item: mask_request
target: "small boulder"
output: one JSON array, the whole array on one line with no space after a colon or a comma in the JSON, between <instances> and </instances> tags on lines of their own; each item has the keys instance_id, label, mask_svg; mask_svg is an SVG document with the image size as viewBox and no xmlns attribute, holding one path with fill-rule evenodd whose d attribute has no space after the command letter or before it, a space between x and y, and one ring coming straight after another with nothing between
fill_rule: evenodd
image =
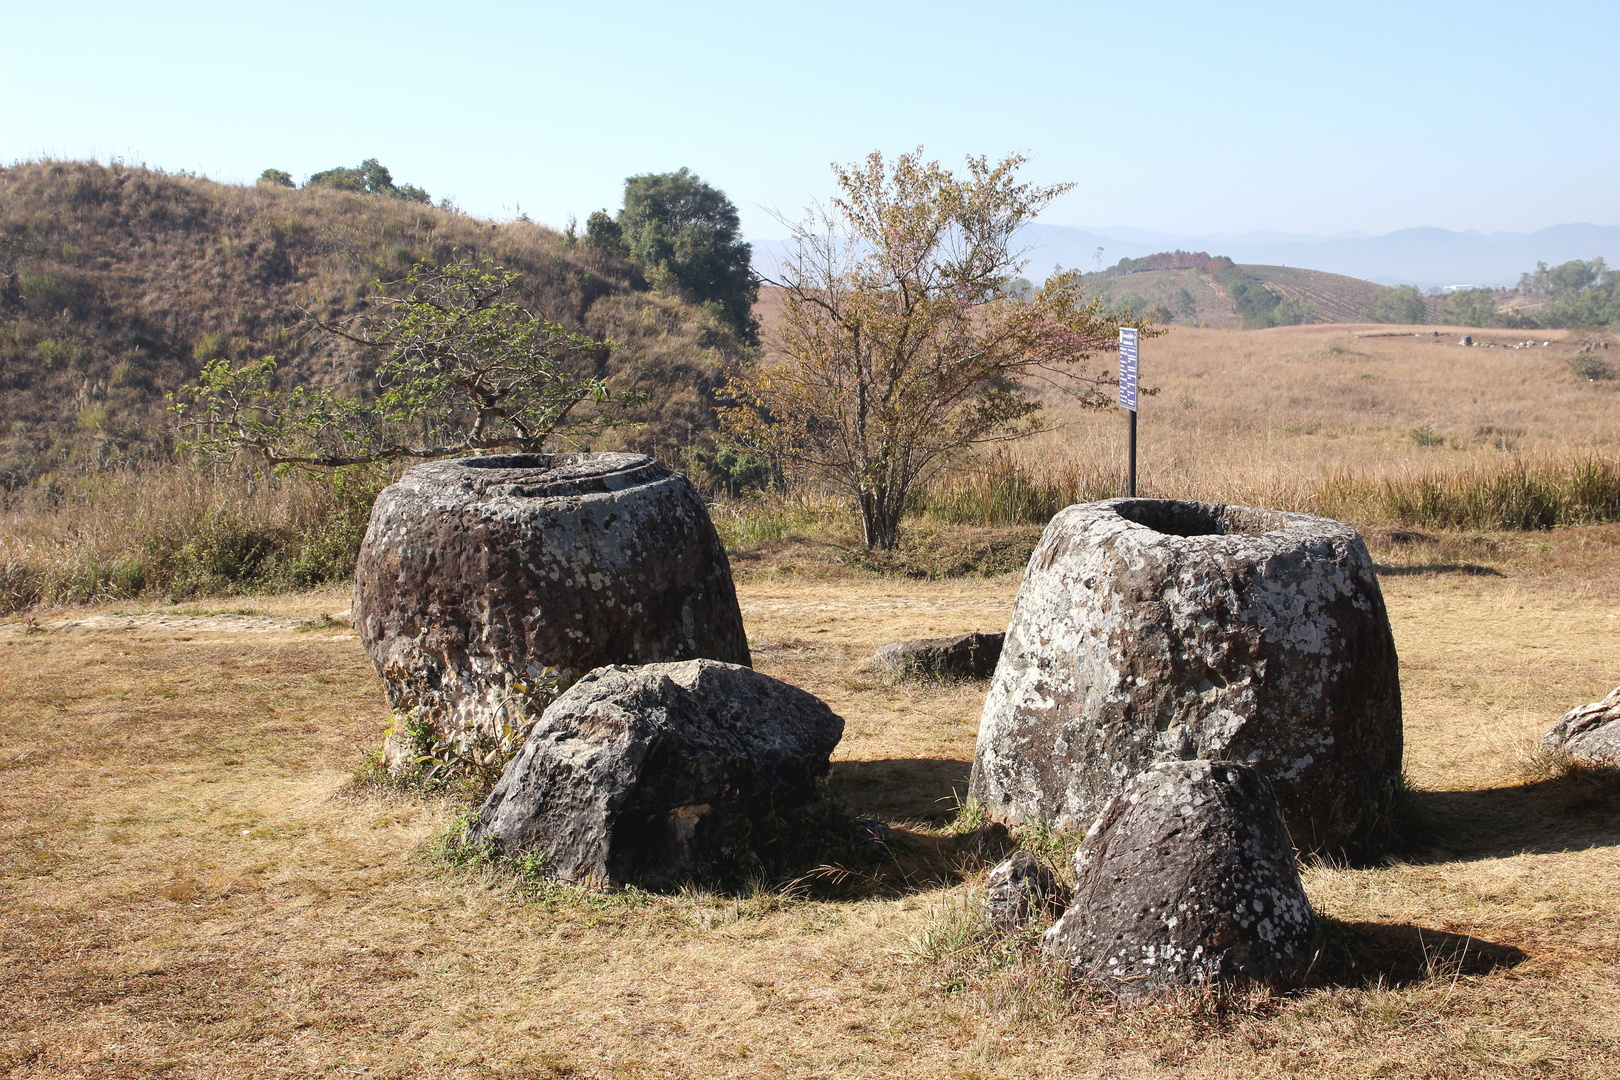
<instances>
[{"instance_id":1,"label":"small boulder","mask_svg":"<svg viewBox=\"0 0 1620 1080\"><path fill-rule=\"evenodd\" d=\"M992 674L1001 654L1005 634L972 632L956 636L918 639L888 644L879 649L873 659L877 666L893 674L904 676L986 678Z\"/></svg>"},{"instance_id":2,"label":"small boulder","mask_svg":"<svg viewBox=\"0 0 1620 1080\"><path fill-rule=\"evenodd\" d=\"M1620 765L1620 686L1601 700L1572 710L1560 719L1541 740L1541 746L1547 750L1563 753L1574 759L1594 763Z\"/></svg>"},{"instance_id":3,"label":"small boulder","mask_svg":"<svg viewBox=\"0 0 1620 1080\"><path fill-rule=\"evenodd\" d=\"M812 694L745 667L705 659L675 663L602 667L585 675L546 709L467 830L468 842L493 846L504 855L541 854L545 871L561 881L597 883L635 880L654 882L725 862L776 815L788 814L811 800L843 731L844 721Z\"/></svg>"},{"instance_id":4,"label":"small boulder","mask_svg":"<svg viewBox=\"0 0 1620 1080\"><path fill-rule=\"evenodd\" d=\"M1056 919L1063 911L1063 900L1058 882L1051 870L1027 851L1019 851L993 868L987 884L986 903L991 928L999 932L1016 933L1026 929L1037 913L1047 920Z\"/></svg>"},{"instance_id":5,"label":"small boulder","mask_svg":"<svg viewBox=\"0 0 1620 1080\"><path fill-rule=\"evenodd\" d=\"M1248 981L1275 984L1293 981L1308 964L1316 921L1299 876L1294 850L1272 787L1259 771L1235 762L1196 760L1158 763L1131 780L1091 828L1075 855L1077 886L1069 909L1044 937L1046 954L1068 965L1076 975L1129 997L1170 987Z\"/></svg>"}]
</instances>

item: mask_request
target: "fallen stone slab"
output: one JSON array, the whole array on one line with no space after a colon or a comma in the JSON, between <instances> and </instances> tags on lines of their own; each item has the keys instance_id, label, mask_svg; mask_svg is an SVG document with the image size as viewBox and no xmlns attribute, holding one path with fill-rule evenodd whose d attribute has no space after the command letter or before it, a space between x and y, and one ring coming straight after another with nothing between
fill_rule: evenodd
<instances>
[{"instance_id":1,"label":"fallen stone slab","mask_svg":"<svg viewBox=\"0 0 1620 1080\"><path fill-rule=\"evenodd\" d=\"M984 708L969 791L996 820L1078 829L1087 827L1128 780L1159 760L1235 759L1260 768L1274 786L1296 845L1307 850L1378 846L1397 788L1403 755L1398 659L1373 565L1361 537L1346 524L1305 515L1189 501L1122 499L1068 507L1052 520L1030 560Z\"/></svg>"},{"instance_id":2,"label":"fallen stone slab","mask_svg":"<svg viewBox=\"0 0 1620 1080\"><path fill-rule=\"evenodd\" d=\"M1005 634L971 632L948 637L916 639L888 644L880 648L873 657L875 665L892 674L903 676L975 678L985 678L991 675L1001 655Z\"/></svg>"},{"instance_id":3,"label":"fallen stone slab","mask_svg":"<svg viewBox=\"0 0 1620 1080\"><path fill-rule=\"evenodd\" d=\"M450 742L458 755L499 762L513 747L499 743L531 718L530 696L548 667L563 688L596 667L705 658L746 665L751 661L726 554L699 495L685 478L641 454L490 455L414 466L378 496L357 561L354 624L381 677L393 710ZM412 753L401 731L389 743L389 766L397 768Z\"/></svg>"},{"instance_id":4,"label":"fallen stone slab","mask_svg":"<svg viewBox=\"0 0 1620 1080\"><path fill-rule=\"evenodd\" d=\"M1620 686L1601 700L1572 710L1555 723L1541 741L1542 748L1564 754L1575 760L1592 763L1620 765Z\"/></svg>"},{"instance_id":5,"label":"fallen stone slab","mask_svg":"<svg viewBox=\"0 0 1620 1080\"><path fill-rule=\"evenodd\" d=\"M1234 762L1196 760L1158 763L1131 780L1110 802L1078 848L1074 860L1077 886L1068 910L1043 936L1043 949L1077 976L1124 996L1140 996L1171 987L1254 982L1279 986L1296 980L1309 965L1316 921L1299 876L1295 854L1272 787L1257 770Z\"/></svg>"},{"instance_id":6,"label":"fallen stone slab","mask_svg":"<svg viewBox=\"0 0 1620 1080\"><path fill-rule=\"evenodd\" d=\"M559 880L595 884L630 881L656 882L726 864L763 838L772 818L789 814L812 799L845 724L824 702L805 691L745 667L704 660L604 668L589 673L547 707L467 830L466 839L508 855L539 854L545 871Z\"/></svg>"}]
</instances>

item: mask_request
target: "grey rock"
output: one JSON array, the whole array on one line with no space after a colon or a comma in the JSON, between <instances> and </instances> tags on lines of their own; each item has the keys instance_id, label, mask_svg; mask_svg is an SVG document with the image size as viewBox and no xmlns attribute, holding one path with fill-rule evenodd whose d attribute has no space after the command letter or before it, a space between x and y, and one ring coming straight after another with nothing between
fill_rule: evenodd
<instances>
[{"instance_id":1,"label":"grey rock","mask_svg":"<svg viewBox=\"0 0 1620 1080\"><path fill-rule=\"evenodd\" d=\"M545 871L560 880L593 883L633 880L655 882L720 863L772 814L783 815L809 802L843 731L844 721L812 694L747 668L703 659L678 663L604 667L586 675L546 709L468 828L467 840L508 854L541 854Z\"/></svg>"},{"instance_id":2,"label":"grey rock","mask_svg":"<svg viewBox=\"0 0 1620 1080\"><path fill-rule=\"evenodd\" d=\"M1058 881L1052 871L1028 851L1019 851L993 868L989 876L986 892L986 903L990 925L993 930L1010 933L1025 930L1037 914L1048 921L1061 915L1064 906Z\"/></svg>"},{"instance_id":3,"label":"grey rock","mask_svg":"<svg viewBox=\"0 0 1620 1080\"><path fill-rule=\"evenodd\" d=\"M1274 785L1296 845L1307 850L1376 845L1401 774L1402 730L1397 657L1377 579L1363 540L1347 525L1304 515L1196 502L1138 499L1070 506L1052 520L1028 564L982 716L969 792L996 819L1084 829L1128 780L1158 760L1235 759L1258 767Z\"/></svg>"},{"instance_id":4,"label":"grey rock","mask_svg":"<svg viewBox=\"0 0 1620 1080\"><path fill-rule=\"evenodd\" d=\"M906 676L985 678L993 672L1003 647L1004 634L973 632L949 637L918 639L888 644L880 648L874 656L874 663L879 667L894 674Z\"/></svg>"},{"instance_id":5,"label":"grey rock","mask_svg":"<svg viewBox=\"0 0 1620 1080\"><path fill-rule=\"evenodd\" d=\"M706 658L747 665L751 659L726 555L699 495L686 479L645 456L612 453L481 457L417 465L378 496L356 566L355 626L381 677L394 711L424 718L466 754L488 745L526 705L513 686L529 687L546 667L554 668L563 688L600 665ZM397 766L406 748L400 738L390 740L390 766Z\"/></svg>"},{"instance_id":6,"label":"grey rock","mask_svg":"<svg viewBox=\"0 0 1620 1080\"><path fill-rule=\"evenodd\" d=\"M1248 981L1272 984L1293 982L1308 967L1316 920L1301 883L1293 849L1272 788L1258 771L1234 762L1198 761L1161 762L1133 779L1096 820L1075 855L1076 889L1070 907L1042 940L1047 955L1067 965L1075 975L1129 997L1171 987Z\"/></svg>"},{"instance_id":7,"label":"grey rock","mask_svg":"<svg viewBox=\"0 0 1620 1080\"><path fill-rule=\"evenodd\" d=\"M1601 700L1572 710L1560 719L1541 740L1541 746L1545 749L1566 754L1573 759L1595 763L1620 765L1620 686Z\"/></svg>"}]
</instances>

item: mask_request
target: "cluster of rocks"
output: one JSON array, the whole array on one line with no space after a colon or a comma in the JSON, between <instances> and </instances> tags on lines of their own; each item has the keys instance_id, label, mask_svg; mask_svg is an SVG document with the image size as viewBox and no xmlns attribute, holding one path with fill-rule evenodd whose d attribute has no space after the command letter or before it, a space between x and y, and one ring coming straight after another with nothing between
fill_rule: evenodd
<instances>
[{"instance_id":1,"label":"cluster of rocks","mask_svg":"<svg viewBox=\"0 0 1620 1080\"><path fill-rule=\"evenodd\" d=\"M1042 941L1046 952L1080 977L1128 995L1174 986L1239 981L1284 983L1300 976L1311 956L1315 919L1299 878L1296 850L1374 849L1381 843L1401 771L1402 735L1397 655L1371 559L1359 534L1344 524L1303 515L1189 501L1128 499L1068 507L1050 522L1024 576L981 720L969 793L998 822L1088 831L1074 858L1075 890ZM1007 913L1036 911L1017 899L1039 875L1009 862L994 870L988 913L997 926L1021 925Z\"/></svg>"},{"instance_id":2,"label":"cluster of rocks","mask_svg":"<svg viewBox=\"0 0 1620 1080\"><path fill-rule=\"evenodd\" d=\"M1199 759L1237 761L1260 769L1275 790L1295 846L1310 851L1377 845L1402 771L1402 728L1397 656L1372 561L1358 533L1341 523L1304 515L1188 501L1127 499L1068 507L1053 519L1032 555L1014 606L1003 652L984 706L969 791L998 821L1086 829L1128 782L1158 761Z\"/></svg>"},{"instance_id":3,"label":"cluster of rocks","mask_svg":"<svg viewBox=\"0 0 1620 1080\"><path fill-rule=\"evenodd\" d=\"M1083 977L1128 994L1195 982L1292 979L1306 960L1315 922L1299 880L1295 852L1376 844L1401 772L1401 714L1396 654L1370 557L1355 530L1320 518L1212 504L1131 499L1070 507L1053 519L1029 563L1007 632L898 643L876 657L895 674L992 679L983 715L969 790L998 826L1090 827L1074 861L1075 891L1065 899L1052 872L1024 852L993 870L987 903L992 924L1005 931L1052 919L1044 948ZM729 856L768 822L811 801L845 725L815 696L753 671L726 556L701 501L685 479L636 454L497 456L417 466L379 498L357 567L356 624L397 712L449 742L475 743L504 731L514 688L552 671L564 690L537 718L466 834L470 841L506 853L535 855L557 879L584 882L670 879Z\"/></svg>"},{"instance_id":4,"label":"cluster of rocks","mask_svg":"<svg viewBox=\"0 0 1620 1080\"><path fill-rule=\"evenodd\" d=\"M645 456L625 454L485 456L416 466L378 497L357 564L355 622L400 722L385 751L390 768L401 771L414 761L407 722L463 755L478 754L510 734L527 688L549 675L563 692L537 717L522 717L527 733L468 831L468 840L510 854L531 854L559 880L589 882L666 879L727 857L769 820L809 803L843 730L843 720L807 692L753 671L726 554L701 499L686 479Z\"/></svg>"}]
</instances>

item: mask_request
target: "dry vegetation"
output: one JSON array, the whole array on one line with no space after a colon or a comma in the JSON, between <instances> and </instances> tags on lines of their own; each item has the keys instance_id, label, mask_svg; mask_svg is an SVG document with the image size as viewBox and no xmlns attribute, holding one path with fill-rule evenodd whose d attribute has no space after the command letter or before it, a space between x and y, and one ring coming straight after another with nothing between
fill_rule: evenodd
<instances>
[{"instance_id":1,"label":"dry vegetation","mask_svg":"<svg viewBox=\"0 0 1620 1080\"><path fill-rule=\"evenodd\" d=\"M962 932L984 869L951 841L949 822L969 766L983 684L891 684L862 666L882 641L1003 624L1017 576L935 583L859 578L744 584L741 597L759 667L825 697L849 722L835 765L834 793L855 810L897 823L896 863L826 888L769 883L740 894L580 894L442 860L437 844L460 804L393 793L351 780L384 719L380 689L342 614L348 599L335 591L207 606L73 610L0 628L0 986L0 1061L11 1076L1027 1076L1615 1076L1620 1060L1612 1018L1620 1008L1620 794L1611 778L1525 773L1534 739L1561 711L1611 688L1620 636L1620 526L1597 526L1542 535L1396 543L1374 536L1401 658L1416 829L1412 848L1385 866L1308 868L1307 889L1331 923L1318 986L1281 997L1187 998L1128 1011L1063 989L1020 948L985 951Z\"/></svg>"}]
</instances>

